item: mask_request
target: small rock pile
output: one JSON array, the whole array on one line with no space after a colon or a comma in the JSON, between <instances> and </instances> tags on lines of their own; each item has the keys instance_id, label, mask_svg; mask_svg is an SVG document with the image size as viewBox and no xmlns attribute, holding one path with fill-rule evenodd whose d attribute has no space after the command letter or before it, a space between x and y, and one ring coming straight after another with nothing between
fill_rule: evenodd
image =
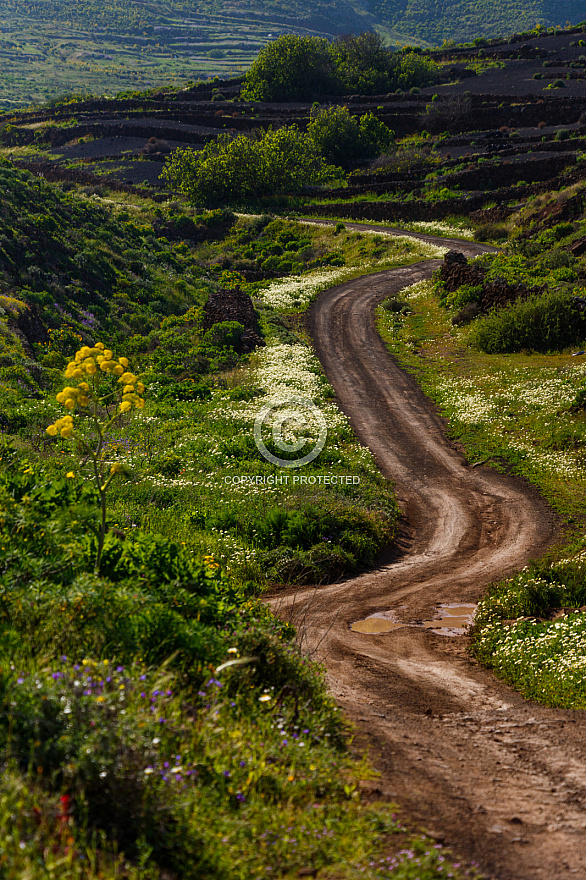
<instances>
[{"instance_id":1,"label":"small rock pile","mask_svg":"<svg viewBox=\"0 0 586 880\"><path fill-rule=\"evenodd\" d=\"M453 292L463 285L468 285L477 286L483 283L484 276L484 272L478 265L470 264L462 252L451 250L445 254L444 260L439 272L439 276L447 292Z\"/></svg>"},{"instance_id":2,"label":"small rock pile","mask_svg":"<svg viewBox=\"0 0 586 880\"><path fill-rule=\"evenodd\" d=\"M520 298L527 298L531 293L538 292L538 288L529 288L524 284L511 285L503 279L498 279L488 282L484 281L486 270L482 267L469 262L463 254L452 250L445 255L444 260L439 272L439 276L445 287L446 291L453 292L463 285L482 286L478 305L480 311L485 313L496 307L503 307Z\"/></svg>"},{"instance_id":3,"label":"small rock pile","mask_svg":"<svg viewBox=\"0 0 586 880\"><path fill-rule=\"evenodd\" d=\"M265 346L265 341L260 337L258 319L250 297L237 288L235 289L222 289L211 293L204 307L203 329L208 330L215 324L227 321L234 321L240 323L245 329L240 341L240 349L242 353L249 353L258 347Z\"/></svg>"}]
</instances>

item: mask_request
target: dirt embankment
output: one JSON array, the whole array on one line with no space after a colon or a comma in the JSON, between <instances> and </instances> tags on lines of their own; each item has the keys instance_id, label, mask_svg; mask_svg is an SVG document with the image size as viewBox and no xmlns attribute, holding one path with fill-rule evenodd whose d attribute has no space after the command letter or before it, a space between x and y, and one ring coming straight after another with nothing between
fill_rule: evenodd
<instances>
[{"instance_id":1,"label":"dirt embankment","mask_svg":"<svg viewBox=\"0 0 586 880\"><path fill-rule=\"evenodd\" d=\"M420 628L406 626L385 634L366 635L351 631L350 624L378 612L393 611L405 623L430 618L439 603L476 603L492 580L508 575L545 550L556 534L556 519L545 503L526 484L483 467L471 468L446 439L442 420L415 383L391 358L375 329L374 307L391 293L431 275L439 262L431 261L357 279L321 294L310 315L310 326L317 353L342 407L363 443L370 447L382 472L395 481L403 515L402 537L396 559L371 572L340 584L275 596L272 602L278 613L295 621L308 652L325 663L331 690L359 730L359 745L368 747L381 774L380 793L401 803L407 814L467 858L477 860L487 875L499 880L555 880L566 877L586 878L586 734L584 713L546 708L527 702L469 659L463 638L451 639ZM473 255L486 249L479 245L417 236Z\"/></svg>"}]
</instances>

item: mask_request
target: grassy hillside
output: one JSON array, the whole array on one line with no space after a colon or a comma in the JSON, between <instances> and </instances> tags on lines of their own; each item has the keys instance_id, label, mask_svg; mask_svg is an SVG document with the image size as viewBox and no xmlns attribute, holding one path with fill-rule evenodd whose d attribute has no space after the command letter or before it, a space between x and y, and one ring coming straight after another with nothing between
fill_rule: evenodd
<instances>
[{"instance_id":1,"label":"grassy hillside","mask_svg":"<svg viewBox=\"0 0 586 880\"><path fill-rule=\"evenodd\" d=\"M444 40L467 41L480 37L494 37L533 27L539 22L547 26L563 25L568 21L574 24L582 20L585 14L584 5L574 0L507 0L495 4L482 0L440 0L436 3L429 0L371 0L368 7L379 20L389 23L399 32L411 35L421 41L437 45Z\"/></svg>"},{"instance_id":2,"label":"grassy hillside","mask_svg":"<svg viewBox=\"0 0 586 880\"><path fill-rule=\"evenodd\" d=\"M105 3L88 0L78 3L73 0L28 2L0 1L0 59L3 85L0 106L6 108L27 106L67 92L112 94L129 89L142 89L165 82L184 84L191 80L246 70L264 43L285 32L307 33L331 37L336 34L369 29L375 19L365 12L357 13L347 0L338 0L334 3L252 3L229 6L212 2L193 2L174 0L164 4L157 1L148 4L110 0Z\"/></svg>"},{"instance_id":3,"label":"grassy hillside","mask_svg":"<svg viewBox=\"0 0 586 880\"><path fill-rule=\"evenodd\" d=\"M477 37L505 35L542 22L545 26L579 22L585 15L579 0L505 0L497 5L484 0L460 0L456 2L421 0L324 0L312 3L307 0L247 0L243 3L221 4L213 0L171 0L164 4L157 0L150 3L86 0L78 4L75 0L22 2L0 0L0 62L2 69L1 110L32 105L64 93L115 94L124 90L144 89L164 83L186 84L189 80L240 73L248 68L263 45L285 32L330 37L376 29L390 44L418 43L424 46L440 44L444 40L470 40Z\"/></svg>"}]
</instances>

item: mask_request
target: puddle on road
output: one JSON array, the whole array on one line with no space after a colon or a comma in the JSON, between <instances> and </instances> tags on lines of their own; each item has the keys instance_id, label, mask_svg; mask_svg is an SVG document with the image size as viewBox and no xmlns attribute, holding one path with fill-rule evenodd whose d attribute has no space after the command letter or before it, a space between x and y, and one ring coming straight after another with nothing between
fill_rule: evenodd
<instances>
[{"instance_id":1,"label":"puddle on road","mask_svg":"<svg viewBox=\"0 0 586 880\"><path fill-rule=\"evenodd\" d=\"M431 630L436 634L453 636L465 634L466 628L472 624L477 605L473 604L445 604L439 606L438 617L429 621L424 621L423 626Z\"/></svg>"},{"instance_id":2,"label":"puddle on road","mask_svg":"<svg viewBox=\"0 0 586 880\"><path fill-rule=\"evenodd\" d=\"M429 629L436 634L448 636L457 636L465 634L466 628L472 624L477 605L468 603L458 604L441 604L438 609L438 617L419 623L405 623L398 620L394 612L379 612L350 625L351 631L365 634L384 634L406 626Z\"/></svg>"},{"instance_id":3,"label":"puddle on road","mask_svg":"<svg viewBox=\"0 0 586 880\"><path fill-rule=\"evenodd\" d=\"M350 625L350 629L354 632L369 634L386 633L408 625L402 622L398 621L396 615L392 612L380 612L372 615L363 620L361 620Z\"/></svg>"}]
</instances>

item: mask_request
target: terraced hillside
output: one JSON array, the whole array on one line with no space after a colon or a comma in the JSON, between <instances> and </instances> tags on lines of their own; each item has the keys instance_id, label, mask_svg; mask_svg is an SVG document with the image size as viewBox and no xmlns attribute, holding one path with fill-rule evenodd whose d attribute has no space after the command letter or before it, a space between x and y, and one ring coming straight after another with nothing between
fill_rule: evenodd
<instances>
[{"instance_id":1,"label":"terraced hillside","mask_svg":"<svg viewBox=\"0 0 586 880\"><path fill-rule=\"evenodd\" d=\"M501 35L542 22L545 27L579 21L585 16L581 0L505 0L498 4L468 1L432 3L428 0L304 0L249 0L221 5L215 0L170 0L166 3L111 0L106 1L42 0L0 0L0 62L2 70L1 108L23 108L66 93L114 94L126 90L139 90L169 82L181 83L246 70L262 46L285 32L327 37L376 29L391 46L414 43L424 46L438 45L445 40L459 41Z\"/></svg>"},{"instance_id":2,"label":"terraced hillside","mask_svg":"<svg viewBox=\"0 0 586 880\"><path fill-rule=\"evenodd\" d=\"M364 97L357 95L333 99L337 104L345 101L356 116L370 111L404 140L397 155L371 169L357 169L344 189L307 193L314 214L386 221L439 219L452 214L466 214L496 204L501 215L509 212L516 203L559 182L570 182L583 178L582 152L586 146L586 59L582 29L559 34L498 43L485 48L444 50L431 54L443 67L443 83L420 91ZM2 154L54 180L65 180L85 186L138 187L163 199L164 188L160 175L168 155L177 147L199 147L222 132L240 133L291 123L306 127L310 104L255 104L239 100L240 80L235 79L177 89L167 89L118 100L92 99L62 102L53 107L5 116L1 130Z\"/></svg>"},{"instance_id":3,"label":"terraced hillside","mask_svg":"<svg viewBox=\"0 0 586 880\"><path fill-rule=\"evenodd\" d=\"M386 22L390 22L399 31L413 35L418 40L437 45L444 40L454 40L461 41L510 33L516 30L534 26L538 21L546 26L563 24L568 21L574 23L584 19L584 6L577 0L505 0L497 4L464 0L442 0L433 4L426 0L371 0L369 7L373 13Z\"/></svg>"}]
</instances>

